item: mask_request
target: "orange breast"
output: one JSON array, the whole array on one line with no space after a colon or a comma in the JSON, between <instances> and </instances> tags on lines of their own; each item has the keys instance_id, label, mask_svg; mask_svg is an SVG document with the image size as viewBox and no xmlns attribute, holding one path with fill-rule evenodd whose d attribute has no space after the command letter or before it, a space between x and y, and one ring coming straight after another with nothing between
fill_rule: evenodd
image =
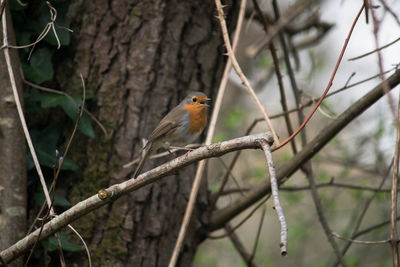
<instances>
[{"instance_id":1,"label":"orange breast","mask_svg":"<svg viewBox=\"0 0 400 267\"><path fill-rule=\"evenodd\" d=\"M203 130L206 125L207 121L207 117L206 108L205 106L190 105L186 105L182 108L189 111L189 133L193 134L196 133L203 131Z\"/></svg>"}]
</instances>

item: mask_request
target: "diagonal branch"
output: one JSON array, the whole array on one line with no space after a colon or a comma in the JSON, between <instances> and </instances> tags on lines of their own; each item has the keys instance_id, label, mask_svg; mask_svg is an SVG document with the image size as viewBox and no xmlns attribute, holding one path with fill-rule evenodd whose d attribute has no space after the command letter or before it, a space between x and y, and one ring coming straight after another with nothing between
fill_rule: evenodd
<instances>
[{"instance_id":1,"label":"diagonal branch","mask_svg":"<svg viewBox=\"0 0 400 267\"><path fill-rule=\"evenodd\" d=\"M396 217L397 219L397 198L398 188L397 190L398 183L399 163L400 129L400 101L399 99L397 119L396 124L397 128L396 135L396 139L392 175L391 203L391 228L390 241L392 252L393 266L399 266L399 257L398 244L399 238L398 240L397 222Z\"/></svg>"},{"instance_id":2,"label":"diagonal branch","mask_svg":"<svg viewBox=\"0 0 400 267\"><path fill-rule=\"evenodd\" d=\"M198 166L196 172L188 203L185 212L182 224L181 225L176 243L168 266L175 266L179 255L190 220L193 210L197 196L198 191L200 187L201 182L206 165L206 161L201 161ZM209 126L205 143L207 145L211 144L215 131L216 127L216 123L219 115L228 80L229 73L232 67L232 61L229 57L225 67L224 73L219 87L217 97L212 114ZM236 30L233 39L233 46L232 51L234 53L238 45L241 29L243 24L244 16L247 0L242 0L241 3L238 17L236 26Z\"/></svg>"},{"instance_id":3,"label":"diagonal branch","mask_svg":"<svg viewBox=\"0 0 400 267\"><path fill-rule=\"evenodd\" d=\"M99 190L98 194L92 196L78 203L66 211L56 217L44 225L40 238L42 240L59 231L70 223L90 212L101 207L123 195L143 187L160 179L184 167L206 158L218 157L231 152L244 149L256 149L260 147L259 142L264 139L271 145L273 142L271 133L263 133L254 135L246 136L219 143L216 143L198 148L155 168L140 175L135 179L131 179L122 183L113 185L106 189ZM27 251L34 244L40 229L38 229L12 246L0 252L0 257L4 262L9 263L17 257Z\"/></svg>"},{"instance_id":4,"label":"diagonal branch","mask_svg":"<svg viewBox=\"0 0 400 267\"><path fill-rule=\"evenodd\" d=\"M266 112L264 107L258 98L245 75L244 74L233 52L231 44L229 38L226 22L224 16L222 5L220 0L215 0L217 8L218 14L218 18L220 23L223 36L227 51L229 57L232 61L232 64L234 68L248 92L252 97L257 106L263 115L268 127L271 131L274 139L274 143L279 146L279 141L271 122Z\"/></svg>"},{"instance_id":5,"label":"diagonal branch","mask_svg":"<svg viewBox=\"0 0 400 267\"><path fill-rule=\"evenodd\" d=\"M336 119L320 131L320 134L311 141L297 154L288 162L280 167L277 171L277 179L279 184L283 183L302 165L315 155L345 127L382 97L385 93L383 87L383 83L382 82L363 97L353 104ZM246 196L239 199L230 205L214 213L210 221L209 230L213 230L221 228L234 217L249 207L263 197L270 194L271 190L270 182L265 181L256 188L250 191ZM400 83L400 70L398 70L390 77L386 81L390 89L392 89Z\"/></svg>"}]
</instances>

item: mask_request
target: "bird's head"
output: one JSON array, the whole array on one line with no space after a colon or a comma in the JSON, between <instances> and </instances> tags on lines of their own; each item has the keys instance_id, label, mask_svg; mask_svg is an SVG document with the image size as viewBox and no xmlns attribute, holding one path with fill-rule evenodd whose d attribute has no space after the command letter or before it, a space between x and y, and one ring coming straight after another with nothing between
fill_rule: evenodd
<instances>
[{"instance_id":1,"label":"bird's head","mask_svg":"<svg viewBox=\"0 0 400 267\"><path fill-rule=\"evenodd\" d=\"M210 101L211 99L207 97L204 93L200 92L190 92L182 102L184 107L187 109L204 109L208 107L207 101Z\"/></svg>"}]
</instances>

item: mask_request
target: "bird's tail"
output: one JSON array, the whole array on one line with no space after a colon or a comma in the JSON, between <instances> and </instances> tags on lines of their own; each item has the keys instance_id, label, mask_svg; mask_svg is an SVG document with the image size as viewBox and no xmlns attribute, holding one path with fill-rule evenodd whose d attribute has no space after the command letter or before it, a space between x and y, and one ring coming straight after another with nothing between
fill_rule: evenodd
<instances>
[{"instance_id":1,"label":"bird's tail","mask_svg":"<svg viewBox=\"0 0 400 267\"><path fill-rule=\"evenodd\" d=\"M150 153L152 148L152 144L150 141L143 149L142 157L135 171L133 178L135 178L140 174L142 169L144 165L144 164L150 155Z\"/></svg>"}]
</instances>

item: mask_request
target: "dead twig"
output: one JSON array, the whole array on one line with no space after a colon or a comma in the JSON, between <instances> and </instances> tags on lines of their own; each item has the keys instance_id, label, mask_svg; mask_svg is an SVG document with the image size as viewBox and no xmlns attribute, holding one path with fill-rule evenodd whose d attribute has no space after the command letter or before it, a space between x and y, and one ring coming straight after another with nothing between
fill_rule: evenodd
<instances>
[{"instance_id":1,"label":"dead twig","mask_svg":"<svg viewBox=\"0 0 400 267\"><path fill-rule=\"evenodd\" d=\"M257 106L263 115L268 127L272 133L274 138L274 142L277 146L279 143L279 141L275 131L263 105L262 105L250 84L248 80L241 69L239 64L236 59L230 43L229 36L223 10L222 5L220 0L215 0L216 5L218 13L218 19L220 23L223 37L224 41L227 51L229 57L231 58L233 66L248 92L252 97Z\"/></svg>"},{"instance_id":2,"label":"dead twig","mask_svg":"<svg viewBox=\"0 0 400 267\"><path fill-rule=\"evenodd\" d=\"M316 154L342 130L350 123L382 97L385 93L382 88L384 86L380 83L340 114L337 119L336 119L324 127L317 136L312 139L303 149L286 163L281 166L277 171L277 178L280 184L281 184L288 180L292 174L296 171L306 162ZM245 197L240 198L228 206L221 209L213 213L209 221L209 230L221 229L226 223L256 202L270 194L270 184L268 181L264 181L255 188L247 193ZM392 89L400 83L400 70L397 71L387 79L389 86Z\"/></svg>"},{"instance_id":3,"label":"dead twig","mask_svg":"<svg viewBox=\"0 0 400 267\"><path fill-rule=\"evenodd\" d=\"M255 263L253 261L252 257L247 251L245 247L242 243L237 235L228 224L225 227L226 234L227 233L229 233L228 237L229 237L232 243L243 259L247 266L252 267L256 267Z\"/></svg>"},{"instance_id":4,"label":"dead twig","mask_svg":"<svg viewBox=\"0 0 400 267\"><path fill-rule=\"evenodd\" d=\"M383 189L372 187L365 186L351 185L353 184L338 183L331 179L331 181L326 183L315 184L316 188L323 188L334 187L350 189L355 190L359 190L377 192L383 192L387 193L390 192L390 189ZM283 186L279 188L282 191L289 191L291 192L296 191L300 191L309 190L312 188L309 186Z\"/></svg>"},{"instance_id":5,"label":"dead twig","mask_svg":"<svg viewBox=\"0 0 400 267\"><path fill-rule=\"evenodd\" d=\"M375 191L367 200L365 203L363 208L357 220L351 235L353 239L357 237L358 229L359 229L364 218L372 202L377 194L378 191ZM378 189L382 188L391 169L393 163L393 159L391 163L389 166L386 170L386 171L387 172L382 175L382 179L379 185L378 184ZM351 242L348 242L344 247L342 250L342 255L346 255L345 254L348 250L352 244ZM338 266L339 262L337 260L334 265L334 266Z\"/></svg>"},{"instance_id":6,"label":"dead twig","mask_svg":"<svg viewBox=\"0 0 400 267\"><path fill-rule=\"evenodd\" d=\"M379 41L379 37L378 37L380 29L381 24L381 20L379 20L376 14L375 9L371 9L371 13L373 22L373 33L375 42L375 46L377 51L378 64L380 75L381 80L383 83L385 92L387 93L387 98L391 112L395 121L396 115L396 111L394 101L392 96L390 92L388 84L387 85L383 67L383 58L380 50L379 49L380 46Z\"/></svg>"},{"instance_id":7,"label":"dead twig","mask_svg":"<svg viewBox=\"0 0 400 267\"><path fill-rule=\"evenodd\" d=\"M393 41L385 45L373 50L373 51L368 52L359 56L348 59L348 61L354 61L370 55L382 50L398 42L399 40L400 42L400 38L398 38Z\"/></svg>"},{"instance_id":8,"label":"dead twig","mask_svg":"<svg viewBox=\"0 0 400 267\"><path fill-rule=\"evenodd\" d=\"M336 237L336 238L344 240L352 243L359 244L368 245L372 245L383 244L390 243L391 240L389 239L385 240L373 241L366 241L350 239L342 237L338 234L334 232L332 232L332 236Z\"/></svg>"},{"instance_id":9,"label":"dead twig","mask_svg":"<svg viewBox=\"0 0 400 267\"><path fill-rule=\"evenodd\" d=\"M88 198L78 203L69 209L54 218L44 225L40 240L43 240L84 215L122 196L156 181L186 166L207 158L218 157L231 152L243 149L258 149L260 139L265 139L269 144L273 144L272 135L269 133L264 133L237 138L219 143L215 143L208 146L203 146L187 153L140 175L135 179L132 178L119 184L115 184L106 189L99 190L99 193ZM26 236L15 244L8 248L0 252L0 255L7 264L32 247L39 233L40 229L37 230Z\"/></svg>"},{"instance_id":10,"label":"dead twig","mask_svg":"<svg viewBox=\"0 0 400 267\"><path fill-rule=\"evenodd\" d=\"M2 16L5 9L5 8L7 1L8 0L1 0L0 9L0 20Z\"/></svg>"},{"instance_id":11,"label":"dead twig","mask_svg":"<svg viewBox=\"0 0 400 267\"><path fill-rule=\"evenodd\" d=\"M280 243L281 255L284 256L287 254L287 226L284 214L279 200L278 191L278 186L276 178L276 174L271 151L269 144L264 140L260 140L260 145L262 148L266 157L270 179L271 187L271 193L273 198L274 208L278 216L281 227L280 239Z\"/></svg>"},{"instance_id":12,"label":"dead twig","mask_svg":"<svg viewBox=\"0 0 400 267\"><path fill-rule=\"evenodd\" d=\"M279 61L276 50L273 40L271 40L268 45L273 60L274 68L276 76L278 82L279 90L281 97L281 105L284 112L287 112L288 108L287 103L285 90L279 64ZM269 24L263 14L257 0L253 0L253 5L262 24L264 29L265 34L268 36L269 32ZM288 133L289 137L293 132L293 128L289 115L285 113L284 117L287 128ZM291 144L294 155L298 152L294 140ZM279 36L283 35L280 31Z\"/></svg>"},{"instance_id":13,"label":"dead twig","mask_svg":"<svg viewBox=\"0 0 400 267\"><path fill-rule=\"evenodd\" d=\"M177 241L174 248L172 256L169 263L169 267L174 267L176 263L184 238L193 210L198 191L205 167L206 161L201 161L198 166L196 172L192 188L181 227L179 233ZM223 78L221 82L211 118L209 127L205 143L207 145L211 144L212 138L214 134L217 121L228 79L228 77L233 61L230 57L225 67ZM241 28L243 23L244 13L247 1L248 0L242 0L240 8L239 13L236 30L234 38L234 47L230 50L233 55L238 44Z\"/></svg>"},{"instance_id":14,"label":"dead twig","mask_svg":"<svg viewBox=\"0 0 400 267\"><path fill-rule=\"evenodd\" d=\"M73 97L71 97L68 93L61 91L42 86L35 84L25 79L23 79L23 82L28 85L39 90L48 92L64 96L71 100L74 104L78 106L78 104ZM102 123L85 107L82 107L83 109L86 113L100 128L103 132L106 137L110 136L109 135L109 134Z\"/></svg>"},{"instance_id":15,"label":"dead twig","mask_svg":"<svg viewBox=\"0 0 400 267\"><path fill-rule=\"evenodd\" d=\"M226 237L234 231L243 225L248 219L252 217L252 216L268 199L269 198L265 198L256 205L250 212L250 213L245 216L238 224L233 227L230 227L231 231L220 235L210 235L210 233L207 237L211 239L218 239Z\"/></svg>"},{"instance_id":16,"label":"dead twig","mask_svg":"<svg viewBox=\"0 0 400 267\"><path fill-rule=\"evenodd\" d=\"M393 165L392 175L391 206L391 228L390 241L392 252L393 266L399 266L398 236L397 227L397 192L399 165L399 160L400 138L400 99L399 97L398 109L397 120L396 124L397 128L396 132L396 136Z\"/></svg>"},{"instance_id":17,"label":"dead twig","mask_svg":"<svg viewBox=\"0 0 400 267\"><path fill-rule=\"evenodd\" d=\"M314 107L310 113L300 126L292 135L279 145L272 150L274 151L282 147L292 140L305 126L311 118L327 94L331 86L332 86L333 80L339 67L340 63L342 59L353 31L358 20L364 8L363 4L354 20L347 37L345 41L333 72L327 86L325 90Z\"/></svg>"},{"instance_id":18,"label":"dead twig","mask_svg":"<svg viewBox=\"0 0 400 267\"><path fill-rule=\"evenodd\" d=\"M88 257L89 267L92 267L92 263L91 258L90 251L84 239L83 238L76 229L69 224L68 225L68 226L78 237L81 241L84 246L86 252Z\"/></svg>"},{"instance_id":19,"label":"dead twig","mask_svg":"<svg viewBox=\"0 0 400 267\"><path fill-rule=\"evenodd\" d=\"M251 256L250 259L252 263L255 256L258 244L260 237L261 231L265 217L266 210L266 206L264 204L262 211L262 212L259 223L256 236L254 243L254 244Z\"/></svg>"}]
</instances>

